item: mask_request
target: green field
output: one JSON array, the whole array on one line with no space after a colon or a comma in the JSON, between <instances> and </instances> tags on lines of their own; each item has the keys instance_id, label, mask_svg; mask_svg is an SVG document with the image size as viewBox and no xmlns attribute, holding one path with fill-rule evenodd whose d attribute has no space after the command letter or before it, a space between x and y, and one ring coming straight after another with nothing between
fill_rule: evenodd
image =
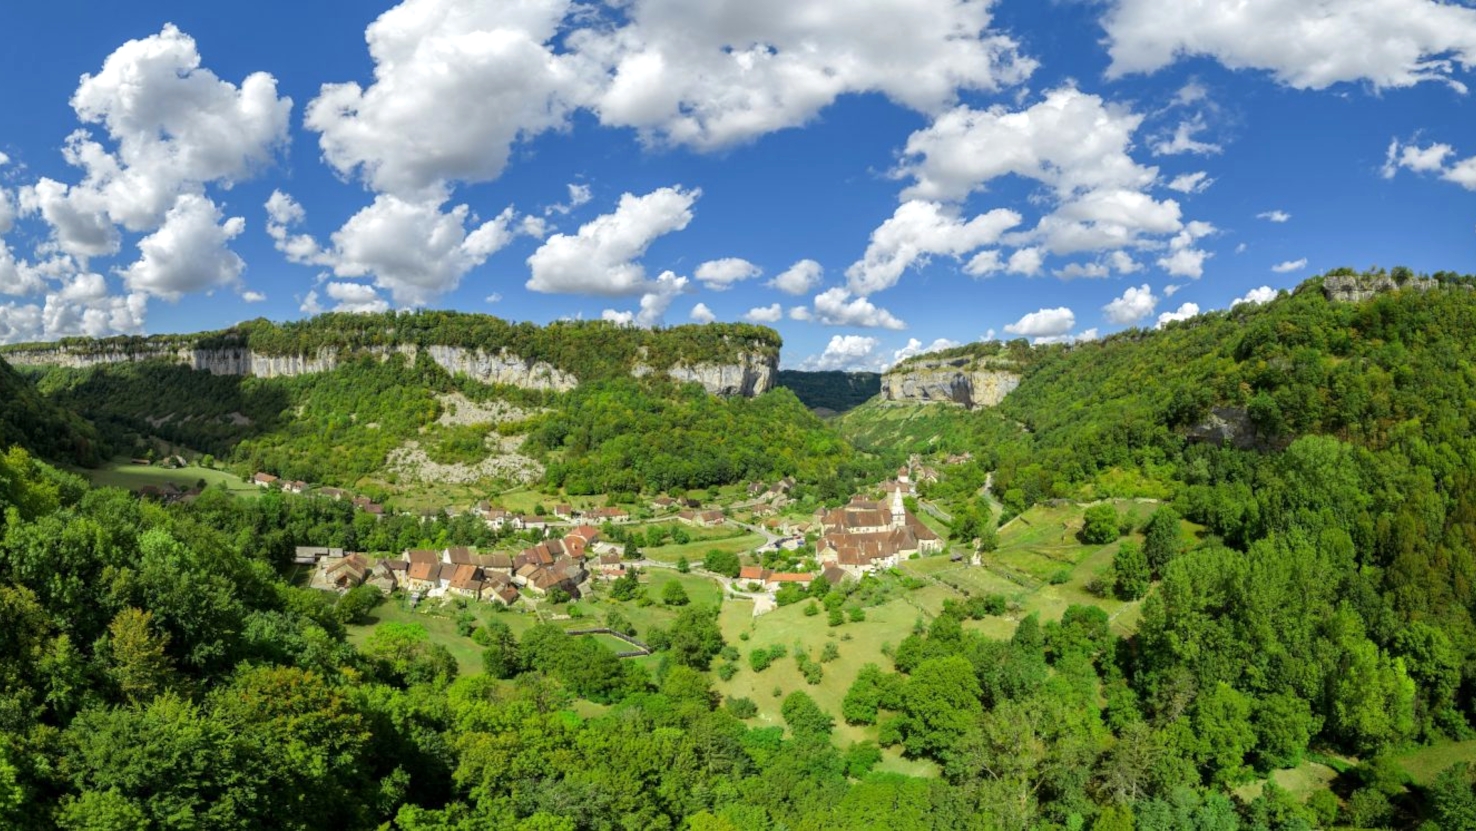
<instances>
[{"instance_id":1,"label":"green field","mask_svg":"<svg viewBox=\"0 0 1476 831\"><path fill-rule=\"evenodd\" d=\"M1050 506L1038 505L1029 509L1000 530L998 550L984 555L980 567L939 555L902 563L902 572L946 586L960 597L998 593L1018 605L1020 616L1038 612L1043 620L1059 620L1070 605L1095 605L1106 611L1117 634L1127 636L1136 631L1141 602L1126 602L1094 595L1085 588L1095 575L1110 567L1120 541L1101 546L1081 544L1076 538L1085 508L1075 505ZM1156 503L1116 499L1117 511L1131 517L1135 526L1141 525L1157 508ZM1008 637L1014 627L1014 618L993 618L970 626L996 637ZM1053 576L1065 573L1065 583L1051 584ZM1185 522L1186 535L1198 532L1198 528Z\"/></svg>"},{"instance_id":2,"label":"green field","mask_svg":"<svg viewBox=\"0 0 1476 831\"><path fill-rule=\"evenodd\" d=\"M740 651L739 672L729 681L714 680L715 688L725 696L751 698L759 708L758 716L749 723L755 726L784 725L779 711L785 694L803 689L837 720L834 741L842 749L854 741L877 739L877 728L846 725L840 718L840 703L864 663L874 663L890 671L893 662L881 651L884 643L895 645L908 635L922 612L906 598L898 598L880 606L866 608L866 620L830 628L825 615L804 616L804 603L794 604L755 618L749 601L729 601L723 607L721 621L726 641ZM811 658L817 660L826 643L837 642L840 654L836 660L824 664L824 677L819 685L808 685L798 669L794 656L797 644L808 650ZM761 672L754 673L748 661L749 652L783 643L790 653ZM917 774L929 767L890 755L882 768ZM773 694L776 688L782 692L778 697ZM744 632L749 640L740 639Z\"/></svg>"},{"instance_id":3,"label":"green field","mask_svg":"<svg viewBox=\"0 0 1476 831\"><path fill-rule=\"evenodd\" d=\"M1418 785L1427 785L1433 782L1440 772L1451 765L1461 762L1476 763L1476 739L1460 742L1448 742L1421 748L1396 756L1395 759Z\"/></svg>"},{"instance_id":4,"label":"green field","mask_svg":"<svg viewBox=\"0 0 1476 831\"><path fill-rule=\"evenodd\" d=\"M79 470L95 487L114 487L132 490L137 490L150 485L158 487L171 483L182 489L193 488L202 478L210 487L223 482L229 492L238 496L255 497L261 493L261 489L228 472L195 466L173 469L132 464L127 458L116 458L100 468Z\"/></svg>"},{"instance_id":5,"label":"green field","mask_svg":"<svg viewBox=\"0 0 1476 831\"><path fill-rule=\"evenodd\" d=\"M419 611L410 611L404 608L396 600L387 600L372 612L368 623L361 625L351 625L346 627L349 642L356 647L363 647L377 625L389 622L419 624L426 629L431 642L445 646L455 659L462 675L478 674L482 671L481 648L469 638L457 634L455 621L448 615L437 614L438 610L426 605ZM508 614L499 617L512 627L515 619L523 617L527 621L525 625L515 627L514 631L519 633L533 624L531 616Z\"/></svg>"},{"instance_id":6,"label":"green field","mask_svg":"<svg viewBox=\"0 0 1476 831\"><path fill-rule=\"evenodd\" d=\"M643 556L656 562L675 563L684 556L691 562L700 562L708 552L715 550L740 554L745 553L764 543L766 538L760 534L741 531L735 536L731 533L737 529L692 529L696 530L725 530L729 532L729 537L721 539L697 539L685 544L674 544L640 549Z\"/></svg>"}]
</instances>

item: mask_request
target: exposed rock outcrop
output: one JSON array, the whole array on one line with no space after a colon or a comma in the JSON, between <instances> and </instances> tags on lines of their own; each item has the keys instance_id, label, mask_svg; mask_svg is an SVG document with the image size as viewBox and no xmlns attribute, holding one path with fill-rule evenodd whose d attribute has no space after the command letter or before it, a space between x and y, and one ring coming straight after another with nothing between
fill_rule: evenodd
<instances>
[{"instance_id":1,"label":"exposed rock outcrop","mask_svg":"<svg viewBox=\"0 0 1476 831\"><path fill-rule=\"evenodd\" d=\"M925 361L908 363L903 369L888 373L882 378L882 394L885 400L892 401L922 403L949 403L971 408L996 406L1020 384L1020 376L1007 371L988 369L972 369L966 361Z\"/></svg>"},{"instance_id":2,"label":"exposed rock outcrop","mask_svg":"<svg viewBox=\"0 0 1476 831\"><path fill-rule=\"evenodd\" d=\"M219 375L247 375L264 378L292 377L331 371L356 354L325 346L310 354L263 355L244 347L209 349L161 344L125 350L88 349L64 345L49 348L9 352L4 355L10 363L25 366L49 365L77 368L132 362L164 360ZM528 360L504 350L494 352L443 345L425 346L426 355L452 375L462 375L483 383L562 392L575 388L578 378L545 362ZM713 395L755 397L773 388L777 369L777 357L746 352L734 363L702 363L675 366L667 372L675 381L700 383ZM384 360L397 353L414 362L421 349L412 343L393 346L373 347L363 351ZM636 367L634 375L650 373L649 367Z\"/></svg>"},{"instance_id":3,"label":"exposed rock outcrop","mask_svg":"<svg viewBox=\"0 0 1476 831\"><path fill-rule=\"evenodd\" d=\"M1327 275L1323 281L1323 289L1325 296L1329 301L1340 302L1361 302L1371 299L1379 294L1398 291L1429 291L1437 286L1436 281L1428 278L1413 277L1400 284L1388 275L1345 275Z\"/></svg>"},{"instance_id":4,"label":"exposed rock outcrop","mask_svg":"<svg viewBox=\"0 0 1476 831\"><path fill-rule=\"evenodd\" d=\"M712 363L678 364L665 371L673 381L680 383L699 383L710 393L715 395L752 397L763 394L774 387L777 374L777 356L743 352L735 363ZM649 365L638 364L631 370L634 377L643 377L655 372Z\"/></svg>"}]
</instances>

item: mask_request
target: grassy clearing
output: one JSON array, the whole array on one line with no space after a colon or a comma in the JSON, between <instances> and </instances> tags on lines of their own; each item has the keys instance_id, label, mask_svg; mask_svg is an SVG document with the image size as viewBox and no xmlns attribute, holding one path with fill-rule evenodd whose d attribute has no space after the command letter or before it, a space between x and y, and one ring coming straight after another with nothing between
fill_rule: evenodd
<instances>
[{"instance_id":1,"label":"grassy clearing","mask_svg":"<svg viewBox=\"0 0 1476 831\"><path fill-rule=\"evenodd\" d=\"M421 611L408 611L397 602L392 600L382 604L373 611L367 624L346 626L348 641L356 647L363 647L378 624L391 622L417 624L425 628L432 643L445 646L457 662L461 674L466 676L482 672L481 648L469 638L457 634L455 622L446 614L441 614L438 608L426 605ZM504 617L511 623L511 618L520 616L509 615Z\"/></svg>"},{"instance_id":2,"label":"grassy clearing","mask_svg":"<svg viewBox=\"0 0 1476 831\"><path fill-rule=\"evenodd\" d=\"M723 602L721 586L712 579L692 574L681 574L673 570L649 569L642 573L642 583L654 604L643 607L634 602L616 601L603 594L595 594L567 607L550 607L547 611L567 614L572 606L583 612L582 618L554 622L563 628L583 628L602 625L610 611L617 610L636 627L638 637L643 637L654 627L668 628L681 611L681 607L670 607L661 602L662 593L667 583L679 582L687 594L691 605L716 606Z\"/></svg>"},{"instance_id":3,"label":"grassy clearing","mask_svg":"<svg viewBox=\"0 0 1476 831\"><path fill-rule=\"evenodd\" d=\"M1101 546L1080 544L1075 535L1081 528L1084 508L1074 505L1037 505L1000 530L998 550L985 555L981 567L952 561L943 555L904 562L902 572L933 582L936 590L958 598L988 594L1003 595L1019 607L1019 617L1038 612L1042 620L1059 620L1071 605L1095 605L1108 613L1115 633L1126 637L1135 631L1141 614L1141 602L1126 602L1097 596L1085 588L1099 572L1109 569L1120 541ZM1137 528L1158 508L1156 503L1131 500L1115 500L1118 512L1130 517ZM1015 620L1002 618L978 622L971 627L998 637L1008 637L1015 627ZM942 604L940 598L926 610L935 615ZM1186 535L1198 532L1197 526L1185 523ZM1051 584L1064 574L1065 582Z\"/></svg>"},{"instance_id":4,"label":"grassy clearing","mask_svg":"<svg viewBox=\"0 0 1476 831\"><path fill-rule=\"evenodd\" d=\"M658 562L675 563L684 556L691 562L701 561L710 551L717 550L738 554L748 552L765 542L765 537L759 534L745 532L740 535L722 539L697 540L685 544L654 547L641 549L643 556Z\"/></svg>"},{"instance_id":5,"label":"grassy clearing","mask_svg":"<svg viewBox=\"0 0 1476 831\"><path fill-rule=\"evenodd\" d=\"M175 469L131 464L127 458L118 458L97 469L82 469L77 472L88 478L94 487L114 487L132 490L137 490L147 486L161 487L166 484L171 483L182 489L193 487L201 478L212 487L222 482L232 495L247 497L257 497L262 491L254 485L228 472L195 466L191 466Z\"/></svg>"},{"instance_id":6,"label":"grassy clearing","mask_svg":"<svg viewBox=\"0 0 1476 831\"><path fill-rule=\"evenodd\" d=\"M901 598L877 607L866 608L866 621L829 627L825 615L805 616L801 602L753 619L751 603L737 600L725 604L720 620L726 640L740 651L739 672L729 681L714 680L715 686L724 696L752 698L760 710L750 726L783 725L780 709L784 696L798 689L807 692L837 720L834 742L842 748L855 741L877 738L877 728L846 725L840 718L840 703L864 663L875 663L888 670L893 664L882 652L883 643L895 645L905 638L919 614L917 608ZM810 686L799 672L794 657L797 645L817 661L826 643L836 642L840 657L823 665L824 675L821 684ZM748 661L749 652L782 643L790 652L760 673L754 673ZM914 769L912 762L891 757L891 770Z\"/></svg>"},{"instance_id":7,"label":"grassy clearing","mask_svg":"<svg viewBox=\"0 0 1476 831\"><path fill-rule=\"evenodd\" d=\"M1307 760L1297 767L1273 771L1268 779L1261 779L1236 788L1234 792L1236 796L1248 803L1261 796L1267 781L1273 781L1281 788L1291 793L1298 799L1304 802L1316 791L1327 789L1338 774L1332 767Z\"/></svg>"},{"instance_id":8,"label":"grassy clearing","mask_svg":"<svg viewBox=\"0 0 1476 831\"><path fill-rule=\"evenodd\" d=\"M1476 763L1476 739L1460 742L1448 742L1420 748L1410 752L1396 756L1396 760L1418 785L1427 785L1434 781L1440 772L1451 765L1461 762Z\"/></svg>"}]
</instances>

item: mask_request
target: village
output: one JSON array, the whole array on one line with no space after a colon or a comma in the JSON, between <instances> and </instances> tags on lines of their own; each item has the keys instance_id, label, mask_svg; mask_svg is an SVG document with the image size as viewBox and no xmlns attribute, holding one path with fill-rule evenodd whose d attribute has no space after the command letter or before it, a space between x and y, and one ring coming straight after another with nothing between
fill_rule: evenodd
<instances>
[{"instance_id":1,"label":"village","mask_svg":"<svg viewBox=\"0 0 1476 831\"><path fill-rule=\"evenodd\" d=\"M401 592L412 607L424 601L467 600L502 606L556 604L587 597L601 585L647 568L674 568L675 564L646 559L640 546L624 543L622 529L648 524L674 523L698 529L736 528L758 533L765 539L745 552L735 574L705 570L701 561L687 566L720 582L728 594L755 600L755 616L774 609L774 596L788 583L806 588L817 579L833 585L897 567L904 560L944 551L944 540L906 505L917 496L917 477L938 478L935 470L914 460L876 487L875 494L857 494L841 507L817 509L802 519L790 510L793 479L748 484L737 504L721 507L684 497L658 496L648 502L646 519L636 520L630 511L619 507L576 508L561 502L544 514L518 514L482 500L467 510L494 531L516 531L538 540L518 550L483 551L458 545L435 549L410 549L380 557L328 547L298 546L293 562L311 570L311 587L341 593L369 584L387 596ZM357 509L380 516L384 506L335 488L310 489L305 482L281 480L271 474L256 473L253 484L294 494L352 501Z\"/></svg>"}]
</instances>

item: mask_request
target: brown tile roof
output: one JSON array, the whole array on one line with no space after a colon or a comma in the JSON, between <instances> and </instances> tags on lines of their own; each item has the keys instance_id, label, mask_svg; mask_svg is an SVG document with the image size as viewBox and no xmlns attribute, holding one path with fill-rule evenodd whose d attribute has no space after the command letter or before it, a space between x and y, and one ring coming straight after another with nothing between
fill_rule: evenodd
<instances>
[{"instance_id":1,"label":"brown tile roof","mask_svg":"<svg viewBox=\"0 0 1476 831\"><path fill-rule=\"evenodd\" d=\"M439 568L436 564L421 562L412 562L409 568L407 576L412 580L432 581L436 579L439 573Z\"/></svg>"},{"instance_id":2,"label":"brown tile roof","mask_svg":"<svg viewBox=\"0 0 1476 831\"><path fill-rule=\"evenodd\" d=\"M743 566L740 570L739 579L744 580L764 581L768 579L770 572L768 569L758 566Z\"/></svg>"},{"instance_id":3,"label":"brown tile roof","mask_svg":"<svg viewBox=\"0 0 1476 831\"><path fill-rule=\"evenodd\" d=\"M846 577L846 572L837 566L828 566L822 572L820 576L828 583L833 586L839 585Z\"/></svg>"},{"instance_id":4,"label":"brown tile roof","mask_svg":"<svg viewBox=\"0 0 1476 831\"><path fill-rule=\"evenodd\" d=\"M411 549L406 552L406 557L412 564L419 563L437 563L440 559L438 551L423 549Z\"/></svg>"},{"instance_id":5,"label":"brown tile roof","mask_svg":"<svg viewBox=\"0 0 1476 831\"><path fill-rule=\"evenodd\" d=\"M595 526L584 524L575 528L570 531L570 536L577 536L585 540L586 543L596 541L600 536L600 530Z\"/></svg>"},{"instance_id":6,"label":"brown tile roof","mask_svg":"<svg viewBox=\"0 0 1476 831\"><path fill-rule=\"evenodd\" d=\"M769 577L767 582L776 583L810 583L814 579L813 575L802 573L773 573Z\"/></svg>"},{"instance_id":7,"label":"brown tile roof","mask_svg":"<svg viewBox=\"0 0 1476 831\"><path fill-rule=\"evenodd\" d=\"M446 555L449 562L458 565L468 565L473 563L473 553L471 549L466 547L453 547L446 549Z\"/></svg>"},{"instance_id":8,"label":"brown tile roof","mask_svg":"<svg viewBox=\"0 0 1476 831\"><path fill-rule=\"evenodd\" d=\"M474 555L472 559L474 563L485 569L491 569L510 570L513 566L512 558L508 555L504 553L494 553L492 554Z\"/></svg>"}]
</instances>

